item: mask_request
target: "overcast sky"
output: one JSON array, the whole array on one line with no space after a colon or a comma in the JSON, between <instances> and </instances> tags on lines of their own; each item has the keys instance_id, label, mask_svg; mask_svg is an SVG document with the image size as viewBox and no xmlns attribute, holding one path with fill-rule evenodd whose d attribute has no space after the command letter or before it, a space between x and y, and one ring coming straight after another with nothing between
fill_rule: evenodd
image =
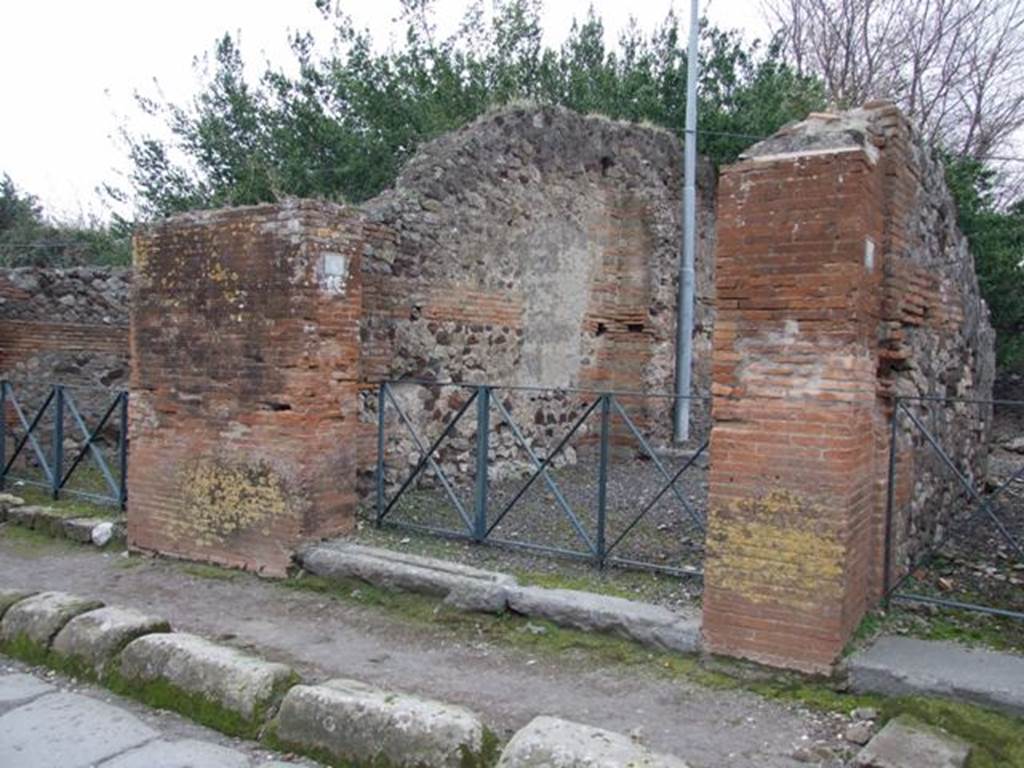
<instances>
[{"instance_id":1,"label":"overcast sky","mask_svg":"<svg viewBox=\"0 0 1024 768\"><path fill-rule=\"evenodd\" d=\"M289 30L310 30L329 40L329 30L311 0L176 0L170 3L147 0L1 0L0 5L0 173L7 172L20 188L37 195L50 213L66 218L90 213L106 215L95 189L104 181L116 181L126 167L123 148L115 138L121 122L137 128L144 125L132 98L135 91L156 94L155 80L165 96L180 103L194 93L193 57L209 50L216 39L226 31L240 34L247 63L257 76L266 60L284 65L291 60L287 39ZM632 14L646 30L658 24L674 4L668 0L593 1L612 43ZM750 37L766 34L758 0L701 0L703 9L718 26L741 29ZM395 32L400 0L342 0L343 8L362 26L369 27L377 41L384 45ZM545 0L544 23L548 43L557 44L567 32L574 16L583 17L592 0ZM438 22L454 26L461 17L467 0L437 0ZM675 7L683 17L687 16L687 0L677 0Z\"/></svg>"}]
</instances>

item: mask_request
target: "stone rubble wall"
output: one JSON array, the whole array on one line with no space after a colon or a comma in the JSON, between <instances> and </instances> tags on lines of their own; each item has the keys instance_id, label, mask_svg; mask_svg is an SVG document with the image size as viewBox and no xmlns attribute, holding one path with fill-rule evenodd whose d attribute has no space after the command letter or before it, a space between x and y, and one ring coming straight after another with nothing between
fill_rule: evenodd
<instances>
[{"instance_id":1,"label":"stone rubble wall","mask_svg":"<svg viewBox=\"0 0 1024 768\"><path fill-rule=\"evenodd\" d=\"M973 257L956 223L956 207L945 182L943 164L895 107L876 110L870 128L873 141L887 158L887 212L889 224L885 237L885 277L879 340L879 396L889 403L895 395L917 416L959 469L977 487L985 481L993 408L985 403L929 402L913 398L991 399L995 375L994 335L987 306L980 295ZM899 417L892 529L894 575L901 576L911 562L944 539L951 523L965 510L965 491L908 416ZM888 459L889 421L878 438L883 445L876 453ZM879 475L888 478L888 464L879 467Z\"/></svg>"},{"instance_id":2,"label":"stone rubble wall","mask_svg":"<svg viewBox=\"0 0 1024 768\"><path fill-rule=\"evenodd\" d=\"M544 392L501 389L497 393L532 446L543 457L594 400L593 389L671 394L674 374L677 276L680 242L681 146L669 132L546 107L505 109L425 145L404 169L394 188L362 206L369 220L381 226L380 236L364 260L363 381L407 379L549 388ZM701 165L694 347L694 393L709 393L713 302L714 174L709 164ZM428 443L469 394L452 387L418 387L407 383L394 391ZM654 443L664 445L670 433L671 398L624 398L630 416ZM498 478L527 470L527 457L495 410L490 471ZM475 412L469 412L442 453L442 467L455 476L474 466ZM388 480L397 480L419 453L392 412L388 422ZM369 481L376 454L377 393L371 387L364 393L361 450L364 486ZM700 401L694 405L694 436L705 436L709 428L709 409ZM579 432L579 444L593 444L597 421L593 416ZM615 425L620 444L631 443L621 422Z\"/></svg>"},{"instance_id":3,"label":"stone rubble wall","mask_svg":"<svg viewBox=\"0 0 1024 768\"><path fill-rule=\"evenodd\" d=\"M81 267L66 269L24 267L0 270L0 375L10 381L28 419L43 402L55 383L64 384L89 427L96 423L111 404L113 393L127 389L129 368L129 310L132 273L128 268ZM77 426L69 419L65 427L66 433L78 435ZM7 420L12 425L17 423L17 416L8 407Z\"/></svg>"}]
</instances>

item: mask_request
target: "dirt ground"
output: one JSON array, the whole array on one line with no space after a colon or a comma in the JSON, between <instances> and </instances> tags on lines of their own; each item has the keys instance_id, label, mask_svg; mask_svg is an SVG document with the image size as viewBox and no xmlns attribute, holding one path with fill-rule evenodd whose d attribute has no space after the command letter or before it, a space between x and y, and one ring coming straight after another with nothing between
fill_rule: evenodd
<instances>
[{"instance_id":1,"label":"dirt ground","mask_svg":"<svg viewBox=\"0 0 1024 768\"><path fill-rule=\"evenodd\" d=\"M622 732L633 732L654 749L678 754L696 768L753 766L771 768L812 764L837 767L851 750L838 736L848 721L841 716L811 712L745 691L710 689L684 679L668 679L642 667L595 662L593 657L575 650L534 652L408 620L380 608L291 589L247 575L228 576L212 571L195 576L195 566L20 538L0 530L0 583L5 587L59 589L166 616L179 631L193 631L293 664L308 680L347 675L382 686L460 703L478 712L503 738L538 714L556 715ZM817 746L831 748L836 758L809 758Z\"/></svg>"}]
</instances>

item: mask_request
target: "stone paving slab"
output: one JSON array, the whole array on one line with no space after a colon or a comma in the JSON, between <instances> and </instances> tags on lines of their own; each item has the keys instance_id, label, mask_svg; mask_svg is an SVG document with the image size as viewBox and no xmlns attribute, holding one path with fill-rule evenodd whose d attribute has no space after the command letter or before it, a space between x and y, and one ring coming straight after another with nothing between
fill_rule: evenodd
<instances>
[{"instance_id":1,"label":"stone paving slab","mask_svg":"<svg viewBox=\"0 0 1024 768\"><path fill-rule=\"evenodd\" d=\"M148 616L136 610L110 606L87 612L72 619L59 631L52 643L52 651L86 666L101 675L113 658L131 641L148 634L170 632L170 625L165 619Z\"/></svg>"},{"instance_id":2,"label":"stone paving slab","mask_svg":"<svg viewBox=\"0 0 1024 768\"><path fill-rule=\"evenodd\" d=\"M250 764L248 756L235 750L206 742L189 739L177 741L156 740L131 750L102 763L101 768L249 768Z\"/></svg>"},{"instance_id":3,"label":"stone paving slab","mask_svg":"<svg viewBox=\"0 0 1024 768\"><path fill-rule=\"evenodd\" d=\"M119 656L119 673L129 683L141 684L162 681L185 693L210 701L248 721L250 725L258 728L264 715L294 678L294 672L283 664L268 662L232 648L214 643L198 636L182 633L146 635L130 642Z\"/></svg>"},{"instance_id":4,"label":"stone paving slab","mask_svg":"<svg viewBox=\"0 0 1024 768\"><path fill-rule=\"evenodd\" d=\"M847 663L851 686L855 692L865 692L896 696L905 695L923 695L942 696L965 700L1024 716L1024 657L1012 654L981 649L971 649L951 642L929 641L903 637L881 637L870 647L853 655Z\"/></svg>"},{"instance_id":5,"label":"stone paving slab","mask_svg":"<svg viewBox=\"0 0 1024 768\"><path fill-rule=\"evenodd\" d=\"M53 638L66 623L76 616L87 611L102 607L102 602L82 598L62 592L43 592L16 603L7 610L0 622L0 642L11 643L23 637L42 648L48 648Z\"/></svg>"},{"instance_id":6,"label":"stone paving slab","mask_svg":"<svg viewBox=\"0 0 1024 768\"><path fill-rule=\"evenodd\" d=\"M55 691L56 687L28 674L20 673L14 674L0 675L0 714L18 706L28 703L41 696Z\"/></svg>"},{"instance_id":7,"label":"stone paving slab","mask_svg":"<svg viewBox=\"0 0 1024 768\"><path fill-rule=\"evenodd\" d=\"M572 627L585 631L610 632L633 640L649 647L686 653L699 652L701 641L701 622L698 616L683 616L662 607L621 598L581 591L532 587L518 587L509 592L509 606L513 611L532 617L547 619L559 625Z\"/></svg>"},{"instance_id":8,"label":"stone paving slab","mask_svg":"<svg viewBox=\"0 0 1024 768\"><path fill-rule=\"evenodd\" d=\"M93 698L71 693L51 693L0 716L0 766L32 768L91 768L102 761L156 738L157 732L126 711Z\"/></svg>"},{"instance_id":9,"label":"stone paving slab","mask_svg":"<svg viewBox=\"0 0 1024 768\"><path fill-rule=\"evenodd\" d=\"M277 741L289 748L325 752L345 764L403 766L422 768L459 768L469 756L481 752L484 728L474 714L462 708L409 695L390 693L353 680L336 679L317 686L295 686L286 695L272 728Z\"/></svg>"},{"instance_id":10,"label":"stone paving slab","mask_svg":"<svg viewBox=\"0 0 1024 768\"><path fill-rule=\"evenodd\" d=\"M625 735L552 717L541 716L536 718L515 734L503 751L496 768L689 768L683 760L667 755L658 755L639 745Z\"/></svg>"},{"instance_id":11,"label":"stone paving slab","mask_svg":"<svg viewBox=\"0 0 1024 768\"><path fill-rule=\"evenodd\" d=\"M854 765L858 768L964 768L970 754L970 745L942 730L921 723L907 716L899 716L888 723L855 758Z\"/></svg>"}]
</instances>

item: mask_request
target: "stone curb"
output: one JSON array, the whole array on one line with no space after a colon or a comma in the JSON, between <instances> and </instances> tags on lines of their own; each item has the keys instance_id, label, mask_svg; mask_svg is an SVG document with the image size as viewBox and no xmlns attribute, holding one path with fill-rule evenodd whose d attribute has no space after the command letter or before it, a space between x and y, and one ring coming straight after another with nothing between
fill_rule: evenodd
<instances>
[{"instance_id":1,"label":"stone curb","mask_svg":"<svg viewBox=\"0 0 1024 768\"><path fill-rule=\"evenodd\" d=\"M508 610L528 617L548 620L558 625L586 631L611 633L654 649L691 654L701 651L701 620L698 614L681 614L647 603L582 591L519 586L512 575L471 568L442 560L343 542L309 545L296 558L306 572L328 579L356 579L378 586L443 597L446 605L457 610L500 614Z\"/></svg>"},{"instance_id":2,"label":"stone curb","mask_svg":"<svg viewBox=\"0 0 1024 768\"><path fill-rule=\"evenodd\" d=\"M131 609L109 606L81 614L73 618L58 632L51 646L51 651L76 668L84 669L97 677L102 677L112 662L130 642L148 634L170 632L170 624L164 619L151 617Z\"/></svg>"},{"instance_id":3,"label":"stone curb","mask_svg":"<svg viewBox=\"0 0 1024 768\"><path fill-rule=\"evenodd\" d=\"M389 693L354 680L335 679L316 686L298 685L290 689L268 731L270 744L309 754L326 755L343 764L394 766L398 768L424 765L433 768L459 768L475 758L482 759L486 732L477 716L463 708L404 694Z\"/></svg>"},{"instance_id":4,"label":"stone curb","mask_svg":"<svg viewBox=\"0 0 1024 768\"><path fill-rule=\"evenodd\" d=\"M54 538L62 538L82 544L94 544L104 547L108 542L122 543L126 542L126 532L123 520L84 517L70 518L60 515L54 508L35 505L25 505L23 500L10 494L0 494L0 522L6 522L43 533ZM112 526L112 535L100 544L95 535L96 528L108 524Z\"/></svg>"},{"instance_id":5,"label":"stone curb","mask_svg":"<svg viewBox=\"0 0 1024 768\"><path fill-rule=\"evenodd\" d=\"M481 570L441 560L348 543L336 542L306 547L296 557L306 571L325 578L346 578L362 580L372 584L445 598L449 593L488 587L515 586L515 578L505 574Z\"/></svg>"},{"instance_id":6,"label":"stone curb","mask_svg":"<svg viewBox=\"0 0 1024 768\"><path fill-rule=\"evenodd\" d=\"M40 657L30 661L63 670L77 671L76 663L114 691L163 709L170 709L230 735L254 738L263 735L268 744L343 764L428 768L483 768L496 764L510 768L541 765L597 768L625 765L654 768L687 768L685 763L675 758L653 754L619 734L552 718L537 718L515 736L499 757L498 741L474 713L464 708L407 694L384 691L355 680L336 679L317 685L300 684L299 676L286 665L266 661L194 635L170 632L167 623L129 609L112 607L64 593L0 589L0 651L9 652L7 632L43 643ZM602 754L625 755L621 762L587 762L587 749L600 741ZM542 762L523 762L519 755L541 754ZM581 750L578 760L568 746Z\"/></svg>"},{"instance_id":7,"label":"stone curb","mask_svg":"<svg viewBox=\"0 0 1024 768\"><path fill-rule=\"evenodd\" d=\"M208 715L210 719L226 713L230 722L228 730L243 735L256 735L275 710L286 690L299 681L296 673L286 665L263 660L226 646L222 646L195 635L180 633L146 634L128 643L120 653L117 670L118 684L143 691L142 699L153 698L184 714L202 713L213 705Z\"/></svg>"},{"instance_id":8,"label":"stone curb","mask_svg":"<svg viewBox=\"0 0 1024 768\"><path fill-rule=\"evenodd\" d=\"M921 640L904 637L885 636L878 639L869 647L856 653L847 660L845 666L852 690L859 693L877 693L889 696L923 695L947 697L990 707L1018 716L1024 715L1024 656L966 647L950 642Z\"/></svg>"},{"instance_id":9,"label":"stone curb","mask_svg":"<svg viewBox=\"0 0 1024 768\"><path fill-rule=\"evenodd\" d=\"M19 646L25 643L31 644L32 656L46 653L58 632L74 617L102 606L102 602L86 599L60 592L51 592L36 594L13 603L7 610L0 621L0 647L6 647L17 655L25 655L31 649Z\"/></svg>"},{"instance_id":10,"label":"stone curb","mask_svg":"<svg viewBox=\"0 0 1024 768\"><path fill-rule=\"evenodd\" d=\"M551 621L556 624L590 632L594 631L614 634L657 649L685 653L698 653L701 647L701 622L697 616L684 616L658 606L616 597L572 590L531 587L519 587L509 593L509 606L514 612Z\"/></svg>"},{"instance_id":11,"label":"stone curb","mask_svg":"<svg viewBox=\"0 0 1024 768\"><path fill-rule=\"evenodd\" d=\"M497 768L600 768L688 768L688 764L676 757L654 753L621 734L553 717L540 716L534 719L514 735L503 751L497 764Z\"/></svg>"}]
</instances>

